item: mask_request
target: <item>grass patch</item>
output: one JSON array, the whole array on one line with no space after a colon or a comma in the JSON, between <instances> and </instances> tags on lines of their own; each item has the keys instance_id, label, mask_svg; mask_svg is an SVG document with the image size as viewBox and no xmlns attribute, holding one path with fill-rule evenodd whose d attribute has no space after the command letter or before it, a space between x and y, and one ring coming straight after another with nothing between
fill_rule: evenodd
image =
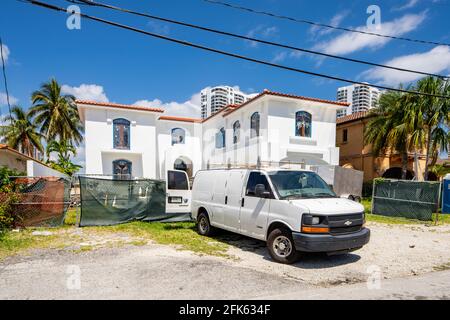
<instances>
[{"instance_id":1,"label":"grass patch","mask_svg":"<svg viewBox=\"0 0 450 320\"><path fill-rule=\"evenodd\" d=\"M161 223L155 222L151 223L145 222L133 222L130 223L107 227L92 227L97 232L117 232L126 233L136 238L152 240L159 244L174 245L183 250L188 250L197 253L218 256L227 256L226 252L228 248L228 245L211 238L199 235L195 229L195 225L193 222Z\"/></svg>"},{"instance_id":2,"label":"grass patch","mask_svg":"<svg viewBox=\"0 0 450 320\"><path fill-rule=\"evenodd\" d=\"M75 208L69 208L67 211L64 222L65 225L71 226L75 226L77 221L77 209Z\"/></svg>"},{"instance_id":3,"label":"grass patch","mask_svg":"<svg viewBox=\"0 0 450 320\"><path fill-rule=\"evenodd\" d=\"M195 229L195 224L191 222L168 223L146 222L134 222L113 226L85 227L80 229L76 228L76 209L69 209L66 215L64 225L56 228L30 228L18 231L8 231L0 234L0 260L12 255L24 254L33 249L67 249L77 253L94 250L100 247L119 247L125 245L143 246L152 241L159 244L176 246L177 249L188 250L200 254L228 257L226 253L229 246L212 238L198 235ZM52 235L32 235L33 231L50 231Z\"/></svg>"},{"instance_id":4,"label":"grass patch","mask_svg":"<svg viewBox=\"0 0 450 320\"><path fill-rule=\"evenodd\" d=\"M416 219L410 219L403 217L396 217L379 215L371 213L372 202L370 198L364 198L361 202L365 209L366 216L366 220L368 221L381 223L392 224L426 224L435 223L437 215L436 213L432 213L432 221L424 221ZM450 214L440 214L438 218L438 225L445 224L450 224Z\"/></svg>"}]
</instances>

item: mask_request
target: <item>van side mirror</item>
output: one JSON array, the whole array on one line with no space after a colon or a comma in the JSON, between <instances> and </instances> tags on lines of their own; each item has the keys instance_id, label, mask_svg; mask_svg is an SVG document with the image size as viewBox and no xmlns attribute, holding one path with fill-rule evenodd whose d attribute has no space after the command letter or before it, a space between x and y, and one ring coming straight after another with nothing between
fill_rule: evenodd
<instances>
[{"instance_id":1,"label":"van side mirror","mask_svg":"<svg viewBox=\"0 0 450 320\"><path fill-rule=\"evenodd\" d=\"M267 191L264 185L265 184L257 184L255 187L255 195L256 197L265 198L270 198L271 194L270 191Z\"/></svg>"}]
</instances>

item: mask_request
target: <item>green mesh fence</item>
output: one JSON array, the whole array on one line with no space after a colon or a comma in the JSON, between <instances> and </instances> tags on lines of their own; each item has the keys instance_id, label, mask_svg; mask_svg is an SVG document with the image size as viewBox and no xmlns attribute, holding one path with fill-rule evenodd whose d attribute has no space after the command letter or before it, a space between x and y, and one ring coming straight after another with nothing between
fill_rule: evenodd
<instances>
[{"instance_id":1,"label":"green mesh fence","mask_svg":"<svg viewBox=\"0 0 450 320\"><path fill-rule=\"evenodd\" d=\"M374 180L373 193L372 213L381 215L390 216L403 217L412 219L427 220L432 220L432 213L437 212L439 205L440 182L434 182L403 181L393 180Z\"/></svg>"},{"instance_id":2,"label":"green mesh fence","mask_svg":"<svg viewBox=\"0 0 450 320\"><path fill-rule=\"evenodd\" d=\"M160 180L142 179L123 179L123 177L101 177L79 176L80 187L81 203L80 226L88 226L111 225L137 220L146 221L181 221L185 220L185 216L175 213L166 213L166 191L165 182Z\"/></svg>"},{"instance_id":3,"label":"green mesh fence","mask_svg":"<svg viewBox=\"0 0 450 320\"><path fill-rule=\"evenodd\" d=\"M17 217L16 222L17 226L30 227L53 227L62 225L68 208L70 203L70 194L71 182L67 179L55 177L12 177L11 179L15 190L19 196L19 202L14 204L14 213Z\"/></svg>"}]
</instances>

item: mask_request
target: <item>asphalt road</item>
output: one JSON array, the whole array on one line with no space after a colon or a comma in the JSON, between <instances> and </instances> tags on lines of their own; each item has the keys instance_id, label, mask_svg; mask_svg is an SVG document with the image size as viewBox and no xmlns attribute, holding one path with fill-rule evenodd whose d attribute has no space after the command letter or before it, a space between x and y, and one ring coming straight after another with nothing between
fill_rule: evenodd
<instances>
[{"instance_id":1,"label":"asphalt road","mask_svg":"<svg viewBox=\"0 0 450 320\"><path fill-rule=\"evenodd\" d=\"M178 251L166 246L151 246L101 249L83 253L73 253L65 251L43 251L34 253L30 256L10 258L0 263L0 299L331 299L450 299L450 271L435 272L419 276L400 279L382 280L379 289L368 290L366 283L319 288L311 286L304 282L267 272L260 272L244 267L238 267L226 259L202 256L198 256L186 251Z\"/></svg>"}]
</instances>

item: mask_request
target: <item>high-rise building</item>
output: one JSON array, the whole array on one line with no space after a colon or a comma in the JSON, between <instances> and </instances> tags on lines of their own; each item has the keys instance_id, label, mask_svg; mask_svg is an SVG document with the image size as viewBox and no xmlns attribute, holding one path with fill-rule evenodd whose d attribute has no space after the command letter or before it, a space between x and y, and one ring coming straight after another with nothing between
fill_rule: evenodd
<instances>
[{"instance_id":1,"label":"high-rise building","mask_svg":"<svg viewBox=\"0 0 450 320\"><path fill-rule=\"evenodd\" d=\"M249 100L250 96L239 91L232 87L226 86L218 86L214 87L208 88L201 91L201 117L206 118L213 114L217 112L224 107L228 105L233 104L239 105Z\"/></svg>"},{"instance_id":2,"label":"high-rise building","mask_svg":"<svg viewBox=\"0 0 450 320\"><path fill-rule=\"evenodd\" d=\"M337 118L347 115L358 112L366 111L377 106L381 92L376 88L366 85L355 84L354 85L338 88L337 93L337 101L350 103L349 107L341 109L337 113Z\"/></svg>"}]
</instances>

